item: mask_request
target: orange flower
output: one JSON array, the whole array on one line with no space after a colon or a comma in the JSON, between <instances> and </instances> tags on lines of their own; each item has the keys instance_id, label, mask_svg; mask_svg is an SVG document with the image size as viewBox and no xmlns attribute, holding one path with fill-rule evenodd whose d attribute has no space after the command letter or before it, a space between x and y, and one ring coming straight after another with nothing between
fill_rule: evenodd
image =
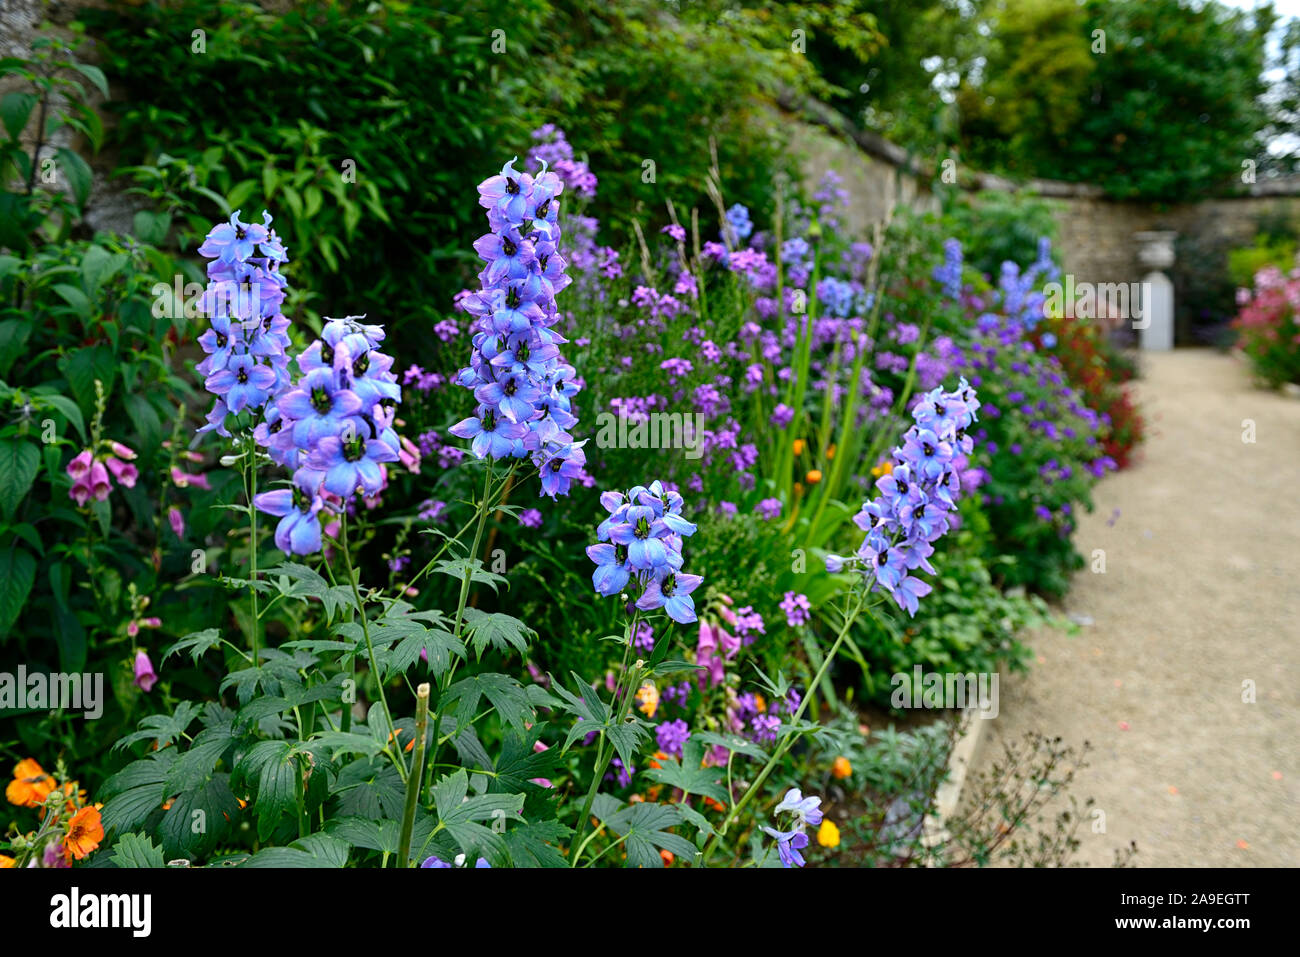
<instances>
[{"instance_id":1,"label":"orange flower","mask_svg":"<svg viewBox=\"0 0 1300 957\"><path fill-rule=\"evenodd\" d=\"M660 699L660 694L656 685L651 681L646 681L636 693L635 698L639 703L638 709L649 718L653 718L657 710Z\"/></svg>"},{"instance_id":2,"label":"orange flower","mask_svg":"<svg viewBox=\"0 0 1300 957\"><path fill-rule=\"evenodd\" d=\"M629 796L629 803L644 803L644 798L640 793L635 793Z\"/></svg>"},{"instance_id":3,"label":"orange flower","mask_svg":"<svg viewBox=\"0 0 1300 957\"><path fill-rule=\"evenodd\" d=\"M703 799L704 804L717 811L722 812L726 810L725 805L721 802L706 795Z\"/></svg>"},{"instance_id":4,"label":"orange flower","mask_svg":"<svg viewBox=\"0 0 1300 957\"><path fill-rule=\"evenodd\" d=\"M391 731L387 741L393 741L396 736L399 744L400 744L400 734L403 729L397 729ZM411 732L412 736L411 741L405 746L404 751L409 752L413 750L416 740L414 732Z\"/></svg>"},{"instance_id":5,"label":"orange flower","mask_svg":"<svg viewBox=\"0 0 1300 957\"><path fill-rule=\"evenodd\" d=\"M891 461L887 459L882 462L871 470L871 474L876 477L891 474L893 470L893 466Z\"/></svg>"},{"instance_id":6,"label":"orange flower","mask_svg":"<svg viewBox=\"0 0 1300 957\"><path fill-rule=\"evenodd\" d=\"M807 474L806 479L809 485L815 485L820 483L822 479L822 471L814 469L809 471Z\"/></svg>"},{"instance_id":7,"label":"orange flower","mask_svg":"<svg viewBox=\"0 0 1300 957\"><path fill-rule=\"evenodd\" d=\"M651 802L658 802L660 796L662 792L662 785L657 784L647 787L647 796Z\"/></svg>"},{"instance_id":8,"label":"orange flower","mask_svg":"<svg viewBox=\"0 0 1300 957\"><path fill-rule=\"evenodd\" d=\"M16 867L16 862L14 858L6 855L0 855L0 869L11 868Z\"/></svg>"},{"instance_id":9,"label":"orange flower","mask_svg":"<svg viewBox=\"0 0 1300 957\"><path fill-rule=\"evenodd\" d=\"M668 755L662 751L657 751L654 756L654 758L648 761L648 767L654 769L659 769L663 766L658 762L668 760Z\"/></svg>"},{"instance_id":10,"label":"orange flower","mask_svg":"<svg viewBox=\"0 0 1300 957\"><path fill-rule=\"evenodd\" d=\"M81 805L84 805L86 798L86 790L77 788L79 782L73 781L65 783L62 789L65 796L68 800L65 806L67 813L74 814Z\"/></svg>"},{"instance_id":11,"label":"orange flower","mask_svg":"<svg viewBox=\"0 0 1300 957\"><path fill-rule=\"evenodd\" d=\"M666 849L661 849L660 854L661 858L666 866L671 866L675 859L675 857L672 852Z\"/></svg>"},{"instance_id":12,"label":"orange flower","mask_svg":"<svg viewBox=\"0 0 1300 957\"><path fill-rule=\"evenodd\" d=\"M832 775L837 779L844 779L850 777L852 773L852 767L850 762L845 756L839 756L835 758L832 767Z\"/></svg>"},{"instance_id":13,"label":"orange flower","mask_svg":"<svg viewBox=\"0 0 1300 957\"><path fill-rule=\"evenodd\" d=\"M833 460L835 455L836 449L836 445L832 443L827 449L826 456L828 460Z\"/></svg>"},{"instance_id":14,"label":"orange flower","mask_svg":"<svg viewBox=\"0 0 1300 957\"><path fill-rule=\"evenodd\" d=\"M54 791L56 784L34 759L27 758L18 763L14 771L14 779L6 788L6 798L13 804L31 808L40 806L48 795Z\"/></svg>"},{"instance_id":15,"label":"orange flower","mask_svg":"<svg viewBox=\"0 0 1300 957\"><path fill-rule=\"evenodd\" d=\"M756 693L754 696L754 701L755 709L760 713L766 713L767 704L764 698L761 694Z\"/></svg>"},{"instance_id":16,"label":"orange flower","mask_svg":"<svg viewBox=\"0 0 1300 957\"><path fill-rule=\"evenodd\" d=\"M798 457L803 453L805 446L804 440L800 439L794 439L792 448L794 456Z\"/></svg>"},{"instance_id":17,"label":"orange flower","mask_svg":"<svg viewBox=\"0 0 1300 957\"><path fill-rule=\"evenodd\" d=\"M64 841L64 850L65 858L70 861L74 858L80 861L97 848L105 836L99 809L95 806L87 806L80 810L70 819Z\"/></svg>"}]
</instances>

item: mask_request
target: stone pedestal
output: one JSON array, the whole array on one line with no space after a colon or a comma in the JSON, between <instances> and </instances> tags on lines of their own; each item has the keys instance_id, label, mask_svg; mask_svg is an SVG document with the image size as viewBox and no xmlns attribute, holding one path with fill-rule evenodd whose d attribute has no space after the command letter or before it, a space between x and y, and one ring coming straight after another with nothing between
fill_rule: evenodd
<instances>
[{"instance_id":1,"label":"stone pedestal","mask_svg":"<svg viewBox=\"0 0 1300 957\"><path fill-rule=\"evenodd\" d=\"M1133 323L1139 334L1141 348L1145 350L1170 350L1174 344L1174 292L1172 280L1162 271L1172 266L1175 260L1173 243L1178 233L1171 231L1146 231L1133 234L1139 245L1138 259L1142 264L1152 270L1142 280L1140 301L1142 306L1140 317L1134 310Z\"/></svg>"}]
</instances>

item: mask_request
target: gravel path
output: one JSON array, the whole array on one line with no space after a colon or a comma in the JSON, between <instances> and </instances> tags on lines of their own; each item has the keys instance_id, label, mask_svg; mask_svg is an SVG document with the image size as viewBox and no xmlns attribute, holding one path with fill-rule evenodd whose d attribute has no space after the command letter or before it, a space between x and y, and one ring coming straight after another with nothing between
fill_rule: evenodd
<instances>
[{"instance_id":1,"label":"gravel path","mask_svg":"<svg viewBox=\"0 0 1300 957\"><path fill-rule=\"evenodd\" d=\"M1002 679L1000 717L988 721L974 768L986 769L1005 743L1037 729L1077 746L1087 739L1094 749L1073 790L1081 801L1092 795L1106 816L1104 834L1082 827L1078 864L1110 866L1116 849L1137 841L1137 866L1300 866L1300 400L1253 388L1243 362L1208 350L1147 354L1138 391L1150 433L1138 463L1104 481L1095 489L1096 511L1082 519L1075 543L1086 559L1104 549L1105 573L1078 572L1064 610L1093 621L1073 636L1043 630L1030 639L1037 658L1028 674ZM1243 443L1244 420L1253 420L1256 442ZM1254 683L1254 703L1243 702L1244 682Z\"/></svg>"}]
</instances>

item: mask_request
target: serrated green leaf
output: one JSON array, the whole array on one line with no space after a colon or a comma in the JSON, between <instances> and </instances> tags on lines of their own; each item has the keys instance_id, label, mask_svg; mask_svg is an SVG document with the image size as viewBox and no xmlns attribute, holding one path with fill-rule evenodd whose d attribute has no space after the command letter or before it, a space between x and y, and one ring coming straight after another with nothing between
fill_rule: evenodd
<instances>
[{"instance_id":1,"label":"serrated green leaf","mask_svg":"<svg viewBox=\"0 0 1300 957\"><path fill-rule=\"evenodd\" d=\"M118 868L161 868L165 866L165 861L161 847L155 845L149 837L138 833L127 833L122 835L113 847L110 859Z\"/></svg>"}]
</instances>

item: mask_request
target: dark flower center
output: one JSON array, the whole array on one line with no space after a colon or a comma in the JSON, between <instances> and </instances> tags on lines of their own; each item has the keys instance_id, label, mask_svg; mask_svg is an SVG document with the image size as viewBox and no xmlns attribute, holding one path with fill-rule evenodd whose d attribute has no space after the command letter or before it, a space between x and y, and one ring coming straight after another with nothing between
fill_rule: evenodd
<instances>
[{"instance_id":1,"label":"dark flower center","mask_svg":"<svg viewBox=\"0 0 1300 957\"><path fill-rule=\"evenodd\" d=\"M328 343L322 341L320 353L322 362L327 365L333 365L335 355L333 347Z\"/></svg>"},{"instance_id":2,"label":"dark flower center","mask_svg":"<svg viewBox=\"0 0 1300 957\"><path fill-rule=\"evenodd\" d=\"M342 447L343 455L346 461L351 462L359 461L365 455L365 442L359 435L355 435L344 442Z\"/></svg>"},{"instance_id":3,"label":"dark flower center","mask_svg":"<svg viewBox=\"0 0 1300 957\"><path fill-rule=\"evenodd\" d=\"M482 427L484 431L491 432L495 430L496 423L496 416L494 410L486 410L482 418Z\"/></svg>"},{"instance_id":4,"label":"dark flower center","mask_svg":"<svg viewBox=\"0 0 1300 957\"><path fill-rule=\"evenodd\" d=\"M667 599L674 595L676 588L676 583L675 574L669 573L663 580L661 584L661 592Z\"/></svg>"},{"instance_id":5,"label":"dark flower center","mask_svg":"<svg viewBox=\"0 0 1300 957\"><path fill-rule=\"evenodd\" d=\"M505 256L510 257L515 256L519 248L512 240L507 237L502 237L502 250Z\"/></svg>"},{"instance_id":6,"label":"dark flower center","mask_svg":"<svg viewBox=\"0 0 1300 957\"><path fill-rule=\"evenodd\" d=\"M237 226L235 231L236 239L241 241L245 239L247 234L242 226Z\"/></svg>"},{"instance_id":7,"label":"dark flower center","mask_svg":"<svg viewBox=\"0 0 1300 957\"><path fill-rule=\"evenodd\" d=\"M557 473L561 470L564 461L557 457L551 460L550 465L551 471Z\"/></svg>"},{"instance_id":8,"label":"dark flower center","mask_svg":"<svg viewBox=\"0 0 1300 957\"><path fill-rule=\"evenodd\" d=\"M237 373L237 381L242 384L246 383L248 380L248 374L246 369L241 367Z\"/></svg>"},{"instance_id":9,"label":"dark flower center","mask_svg":"<svg viewBox=\"0 0 1300 957\"><path fill-rule=\"evenodd\" d=\"M926 457L932 457L935 453L935 448L928 443L923 443L923 451Z\"/></svg>"},{"instance_id":10,"label":"dark flower center","mask_svg":"<svg viewBox=\"0 0 1300 957\"><path fill-rule=\"evenodd\" d=\"M360 377L365 375L369 367L369 363L368 352L364 352L354 360L353 367L354 376Z\"/></svg>"},{"instance_id":11,"label":"dark flower center","mask_svg":"<svg viewBox=\"0 0 1300 957\"><path fill-rule=\"evenodd\" d=\"M643 540L649 537L650 527L648 522L644 517L640 517L637 522L634 529L634 533L637 538Z\"/></svg>"},{"instance_id":12,"label":"dark flower center","mask_svg":"<svg viewBox=\"0 0 1300 957\"><path fill-rule=\"evenodd\" d=\"M899 493L905 495L908 493L909 487L908 483L901 479L896 479L896 486Z\"/></svg>"},{"instance_id":13,"label":"dark flower center","mask_svg":"<svg viewBox=\"0 0 1300 957\"><path fill-rule=\"evenodd\" d=\"M305 514L310 510L311 502L303 490L295 486L293 490L293 504L299 511Z\"/></svg>"},{"instance_id":14,"label":"dark flower center","mask_svg":"<svg viewBox=\"0 0 1300 957\"><path fill-rule=\"evenodd\" d=\"M544 219L548 215L550 201L549 199L537 207L536 212L537 217Z\"/></svg>"},{"instance_id":15,"label":"dark flower center","mask_svg":"<svg viewBox=\"0 0 1300 957\"><path fill-rule=\"evenodd\" d=\"M507 290L506 301L507 308L516 309L522 300L516 287L512 286Z\"/></svg>"},{"instance_id":16,"label":"dark flower center","mask_svg":"<svg viewBox=\"0 0 1300 957\"><path fill-rule=\"evenodd\" d=\"M222 333L218 333L216 337L216 343L219 349L224 349L227 345L228 341L228 337Z\"/></svg>"},{"instance_id":17,"label":"dark flower center","mask_svg":"<svg viewBox=\"0 0 1300 957\"><path fill-rule=\"evenodd\" d=\"M622 545L615 545L615 559L617 564L621 565L625 563L628 557L627 548Z\"/></svg>"},{"instance_id":18,"label":"dark flower center","mask_svg":"<svg viewBox=\"0 0 1300 957\"><path fill-rule=\"evenodd\" d=\"M937 415L942 417L945 413L945 408L940 402L936 402L934 407Z\"/></svg>"},{"instance_id":19,"label":"dark flower center","mask_svg":"<svg viewBox=\"0 0 1300 957\"><path fill-rule=\"evenodd\" d=\"M318 386L312 390L311 397L311 402L312 406L318 413L323 415L328 413L332 407L332 399L326 390L322 387Z\"/></svg>"},{"instance_id":20,"label":"dark flower center","mask_svg":"<svg viewBox=\"0 0 1300 957\"><path fill-rule=\"evenodd\" d=\"M888 563L888 548L878 553L877 558L877 565L883 567Z\"/></svg>"},{"instance_id":21,"label":"dark flower center","mask_svg":"<svg viewBox=\"0 0 1300 957\"><path fill-rule=\"evenodd\" d=\"M512 377L506 380L506 381L503 385L503 393L507 396L513 396L518 390L517 380Z\"/></svg>"},{"instance_id":22,"label":"dark flower center","mask_svg":"<svg viewBox=\"0 0 1300 957\"><path fill-rule=\"evenodd\" d=\"M521 191L518 183L515 179L507 177L506 192L510 194L517 194Z\"/></svg>"}]
</instances>

